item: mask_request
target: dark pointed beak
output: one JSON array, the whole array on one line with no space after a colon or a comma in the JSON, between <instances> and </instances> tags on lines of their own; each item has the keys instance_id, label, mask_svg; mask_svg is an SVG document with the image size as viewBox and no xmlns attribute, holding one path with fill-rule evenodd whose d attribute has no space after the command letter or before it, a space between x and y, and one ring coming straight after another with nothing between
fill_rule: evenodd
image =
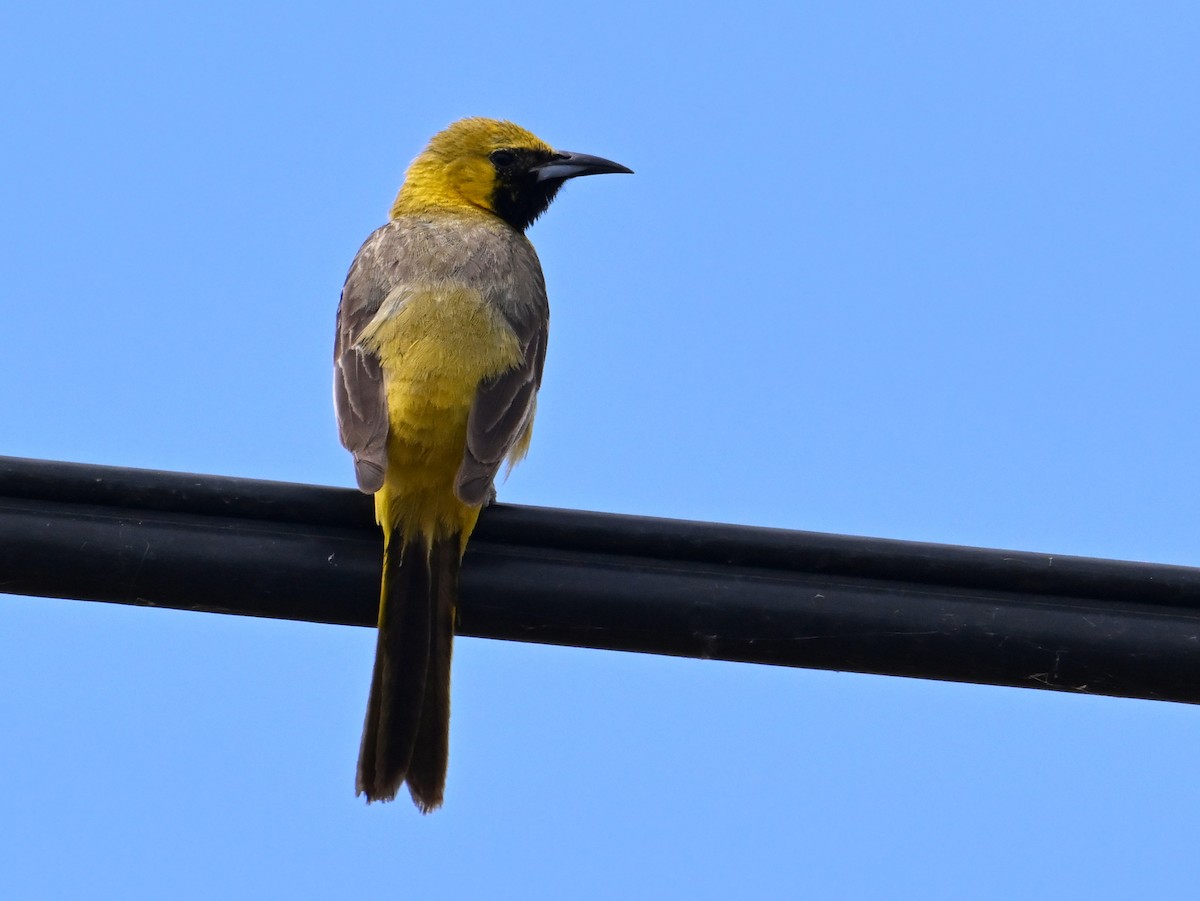
<instances>
[{"instance_id":1,"label":"dark pointed beak","mask_svg":"<svg viewBox=\"0 0 1200 901\"><path fill-rule=\"evenodd\" d=\"M602 158L586 154L558 151L552 159L532 168L537 181L562 180L580 176L613 173L633 174L632 170L618 163Z\"/></svg>"}]
</instances>

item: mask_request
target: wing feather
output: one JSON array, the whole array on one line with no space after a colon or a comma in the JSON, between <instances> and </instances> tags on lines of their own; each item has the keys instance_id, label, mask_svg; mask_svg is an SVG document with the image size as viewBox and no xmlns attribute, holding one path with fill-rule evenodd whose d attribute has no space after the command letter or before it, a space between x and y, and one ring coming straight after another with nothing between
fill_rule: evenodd
<instances>
[{"instance_id":1,"label":"wing feather","mask_svg":"<svg viewBox=\"0 0 1200 901\"><path fill-rule=\"evenodd\" d=\"M363 492L372 493L382 487L386 468L388 425L385 387L381 365L377 356L359 344L361 337L404 269L404 243L402 233L388 225L379 229L368 238L354 259L344 285L338 310L334 356L334 402L341 442L353 454L357 484Z\"/></svg>"},{"instance_id":2,"label":"wing feather","mask_svg":"<svg viewBox=\"0 0 1200 901\"><path fill-rule=\"evenodd\" d=\"M500 375L484 381L478 388L468 419L466 448L456 479L456 494L466 504L484 504L493 497L493 481L502 463L521 447L532 424L536 408L536 395L541 384L548 337L548 308L540 266L530 250L529 262L518 268L515 297L503 306L507 318L522 347L522 359L515 367Z\"/></svg>"}]
</instances>

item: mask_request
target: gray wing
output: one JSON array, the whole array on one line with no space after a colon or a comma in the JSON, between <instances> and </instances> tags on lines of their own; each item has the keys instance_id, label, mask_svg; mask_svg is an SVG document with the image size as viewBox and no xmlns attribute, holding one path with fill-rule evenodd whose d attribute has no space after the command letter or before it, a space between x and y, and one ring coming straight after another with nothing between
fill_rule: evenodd
<instances>
[{"instance_id":1,"label":"gray wing","mask_svg":"<svg viewBox=\"0 0 1200 901\"><path fill-rule=\"evenodd\" d=\"M536 406L536 395L541 384L548 339L548 306L541 269L531 247L525 243L514 262L514 278L505 297L496 300L522 346L522 360L512 369L480 384L468 418L466 449L456 477L456 492L460 500L471 505L485 504L493 497L493 481L502 463L520 442L532 424Z\"/></svg>"},{"instance_id":2,"label":"gray wing","mask_svg":"<svg viewBox=\"0 0 1200 901\"><path fill-rule=\"evenodd\" d=\"M341 442L354 456L357 485L363 492L373 493L383 486L386 465L388 422L385 390L380 362L377 356L358 344L362 333L382 304L390 289L400 278L404 265L404 243L401 236L392 226L384 226L370 236L356 255L346 279L338 308L334 356L334 402Z\"/></svg>"}]
</instances>

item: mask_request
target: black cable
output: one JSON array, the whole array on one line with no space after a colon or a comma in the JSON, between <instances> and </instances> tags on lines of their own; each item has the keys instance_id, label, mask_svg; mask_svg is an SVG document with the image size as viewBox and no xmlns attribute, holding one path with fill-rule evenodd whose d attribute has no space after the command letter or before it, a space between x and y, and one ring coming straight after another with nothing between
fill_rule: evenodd
<instances>
[{"instance_id":1,"label":"black cable","mask_svg":"<svg viewBox=\"0 0 1200 901\"><path fill-rule=\"evenodd\" d=\"M497 505L485 511L463 566L459 634L545 643L1200 703L1200 569L570 511ZM352 490L0 457L0 591L355 625L375 623L381 545L370 498Z\"/></svg>"}]
</instances>

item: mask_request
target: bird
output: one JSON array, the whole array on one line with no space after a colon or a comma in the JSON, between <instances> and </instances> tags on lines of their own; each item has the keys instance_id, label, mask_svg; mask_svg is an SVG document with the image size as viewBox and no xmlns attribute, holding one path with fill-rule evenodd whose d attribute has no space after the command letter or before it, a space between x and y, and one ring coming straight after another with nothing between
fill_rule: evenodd
<instances>
[{"instance_id":1,"label":"bird","mask_svg":"<svg viewBox=\"0 0 1200 901\"><path fill-rule=\"evenodd\" d=\"M482 508L495 499L494 481L503 463L514 466L528 451L547 347L549 307L540 260L525 233L570 178L607 173L633 173L628 167L597 156L557 150L513 122L477 117L458 120L436 134L410 165L386 223L368 236L349 267L338 307L334 353L334 404L341 442L352 453L358 489L372 495L384 542L376 650L356 777L356 794L370 802L393 800L403 784L422 814L443 804L449 754L450 670L461 560Z\"/></svg>"}]
</instances>

